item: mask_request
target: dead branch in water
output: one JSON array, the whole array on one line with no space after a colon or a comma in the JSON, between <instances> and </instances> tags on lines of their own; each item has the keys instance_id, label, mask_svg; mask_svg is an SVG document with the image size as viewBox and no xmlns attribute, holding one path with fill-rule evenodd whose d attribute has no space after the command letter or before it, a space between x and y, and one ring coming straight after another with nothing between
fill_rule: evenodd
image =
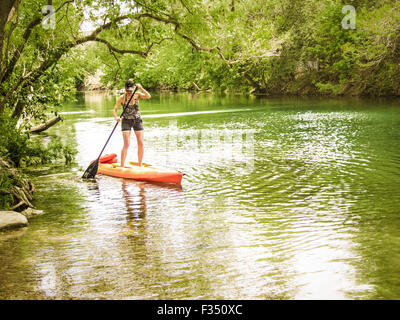
<instances>
[{"instance_id":1,"label":"dead branch in water","mask_svg":"<svg viewBox=\"0 0 400 320\"><path fill-rule=\"evenodd\" d=\"M46 130L57 123L61 120L62 120L61 116L57 115L59 116L54 117L51 119L50 119L44 123L37 126L31 128L30 131L32 133L38 133Z\"/></svg>"}]
</instances>

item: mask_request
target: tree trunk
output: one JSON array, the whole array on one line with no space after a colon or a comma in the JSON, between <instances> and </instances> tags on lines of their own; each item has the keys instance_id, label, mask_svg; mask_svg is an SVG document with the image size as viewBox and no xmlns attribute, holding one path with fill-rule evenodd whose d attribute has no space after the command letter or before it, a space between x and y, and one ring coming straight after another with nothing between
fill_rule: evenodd
<instances>
[{"instance_id":1,"label":"tree trunk","mask_svg":"<svg viewBox=\"0 0 400 320\"><path fill-rule=\"evenodd\" d=\"M3 55L3 50L4 34L5 26L8 21L11 12L14 6L17 4L18 0L1 0L0 11L0 49L1 47L0 56L0 64L2 63Z\"/></svg>"},{"instance_id":2,"label":"tree trunk","mask_svg":"<svg viewBox=\"0 0 400 320\"><path fill-rule=\"evenodd\" d=\"M264 91L261 85L255 80L245 71L242 72L242 73L245 78L250 82L256 92L262 92Z\"/></svg>"},{"instance_id":3,"label":"tree trunk","mask_svg":"<svg viewBox=\"0 0 400 320\"><path fill-rule=\"evenodd\" d=\"M17 0L2 0L2 3L0 7L0 40L3 40L4 38L4 32L5 26L8 20L10 13L17 2Z\"/></svg>"},{"instance_id":4,"label":"tree trunk","mask_svg":"<svg viewBox=\"0 0 400 320\"><path fill-rule=\"evenodd\" d=\"M37 126L31 128L30 131L32 133L38 133L46 130L52 126L54 125L61 120L62 120L61 116L57 115L59 116L53 117L55 118L50 119L44 123Z\"/></svg>"},{"instance_id":5,"label":"tree trunk","mask_svg":"<svg viewBox=\"0 0 400 320\"><path fill-rule=\"evenodd\" d=\"M20 0L1 0L0 11L0 70L4 69L3 68L3 55L4 37L4 33L6 24L10 18L10 14L13 9L18 2ZM4 109L4 104L0 104L0 115L3 113Z\"/></svg>"},{"instance_id":6,"label":"tree trunk","mask_svg":"<svg viewBox=\"0 0 400 320\"><path fill-rule=\"evenodd\" d=\"M24 108L24 106L21 100L19 100L16 105L12 115L13 118L19 119L21 115ZM1 111L0 113L1 115Z\"/></svg>"}]
</instances>

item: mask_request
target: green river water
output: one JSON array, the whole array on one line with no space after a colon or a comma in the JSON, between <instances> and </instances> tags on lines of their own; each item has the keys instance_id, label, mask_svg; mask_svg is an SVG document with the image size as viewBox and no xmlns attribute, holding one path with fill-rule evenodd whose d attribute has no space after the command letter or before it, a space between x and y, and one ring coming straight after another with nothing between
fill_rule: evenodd
<instances>
[{"instance_id":1,"label":"green river water","mask_svg":"<svg viewBox=\"0 0 400 320\"><path fill-rule=\"evenodd\" d=\"M164 166L185 172L181 187L121 179L98 175L94 181L86 182L79 179L91 160L97 157L115 123L111 114L117 95L88 93L78 96L77 102L65 103L60 112L65 120L50 129L48 133L72 140L77 149L76 164L66 167L59 165L31 170L36 189L35 206L47 213L30 221L28 228L0 233L0 299L400 299L400 101L377 100L283 99L259 99L244 96L200 94L153 94L152 99L140 102L145 129L145 163ZM119 153L123 144L119 126L104 153ZM128 160L136 161L136 142L133 134Z\"/></svg>"}]
</instances>

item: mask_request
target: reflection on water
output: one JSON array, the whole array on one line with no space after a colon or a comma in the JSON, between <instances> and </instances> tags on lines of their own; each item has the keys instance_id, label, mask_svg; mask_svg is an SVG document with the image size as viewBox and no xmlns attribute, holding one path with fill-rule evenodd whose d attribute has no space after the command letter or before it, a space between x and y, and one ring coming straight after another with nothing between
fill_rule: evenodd
<instances>
[{"instance_id":1,"label":"reflection on water","mask_svg":"<svg viewBox=\"0 0 400 320\"><path fill-rule=\"evenodd\" d=\"M146 204L145 189L143 185L139 182L137 186L139 190L136 190L138 194L136 196L130 189L130 180L123 180L122 186L123 194L126 204L127 211L132 222L141 220L145 217L146 211Z\"/></svg>"},{"instance_id":2,"label":"reflection on water","mask_svg":"<svg viewBox=\"0 0 400 320\"><path fill-rule=\"evenodd\" d=\"M165 165L185 172L182 186L148 183L97 175L95 182L80 181L81 172L97 154L114 126L111 113L115 97L92 96L64 107L66 120L53 130L61 135L71 131L77 143L79 168L60 168L36 172L36 205L48 213L33 220L27 229L0 235L0 298L157 299L360 299L400 299L398 268L400 264L399 236L400 178L400 110L389 102L299 100L258 100L250 98L181 95L155 96L141 105L145 115L145 162ZM118 153L122 146L121 132L115 132L106 151ZM133 142L128 161L135 161L136 150ZM171 125L171 117L164 117L166 113L180 114ZM234 112L219 112L231 108Z\"/></svg>"}]
</instances>

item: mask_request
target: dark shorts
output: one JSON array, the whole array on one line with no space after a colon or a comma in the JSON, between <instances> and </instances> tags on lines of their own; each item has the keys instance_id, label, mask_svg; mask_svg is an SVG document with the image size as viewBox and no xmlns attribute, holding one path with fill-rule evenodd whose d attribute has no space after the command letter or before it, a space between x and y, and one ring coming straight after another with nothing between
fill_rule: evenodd
<instances>
[{"instance_id":1,"label":"dark shorts","mask_svg":"<svg viewBox=\"0 0 400 320\"><path fill-rule=\"evenodd\" d=\"M124 119L123 117L121 127L122 127L122 131L129 131L133 128L134 131L139 131L144 130L142 120L141 118L133 119Z\"/></svg>"}]
</instances>

